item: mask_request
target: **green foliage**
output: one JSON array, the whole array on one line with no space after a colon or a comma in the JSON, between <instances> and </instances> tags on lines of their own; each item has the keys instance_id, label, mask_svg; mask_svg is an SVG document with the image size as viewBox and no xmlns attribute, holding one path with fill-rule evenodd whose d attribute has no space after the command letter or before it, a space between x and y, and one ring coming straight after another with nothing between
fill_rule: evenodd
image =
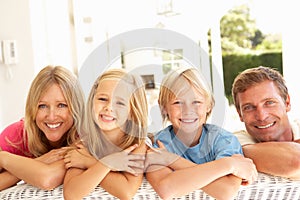
<instances>
[{"instance_id":1,"label":"green foliage","mask_svg":"<svg viewBox=\"0 0 300 200\"><path fill-rule=\"evenodd\" d=\"M252 44L252 48L258 47L256 46L260 44L261 44L265 38L265 37L261 31L260 30L256 30L255 35L252 39L251 37Z\"/></svg>"},{"instance_id":2,"label":"green foliage","mask_svg":"<svg viewBox=\"0 0 300 200\"><path fill-rule=\"evenodd\" d=\"M282 47L281 40L281 35L264 35L256 26L255 20L251 18L250 13L250 8L246 5L243 5L232 8L227 14L223 16L220 22L221 42L222 50L223 54L255 54L263 52L280 52Z\"/></svg>"},{"instance_id":3,"label":"green foliage","mask_svg":"<svg viewBox=\"0 0 300 200\"><path fill-rule=\"evenodd\" d=\"M223 63L224 81L225 93L228 99L229 99L229 103L232 103L231 90L232 84L234 80L235 77L242 71L248 68L251 68L259 66L266 66L274 68L278 70L282 73L282 53L264 53L266 54L255 55L251 54L239 55L235 54L227 55L223 55Z\"/></svg>"},{"instance_id":4,"label":"green foliage","mask_svg":"<svg viewBox=\"0 0 300 200\"><path fill-rule=\"evenodd\" d=\"M230 103L232 103L231 88L235 77L242 71L249 68L260 66L267 66L278 69L282 74L282 44L281 35L264 35L261 31L257 29L255 20L251 19L249 7L246 5L242 5L232 9L225 15L223 17L220 22L221 40L223 63L224 81L225 93Z\"/></svg>"},{"instance_id":5,"label":"green foliage","mask_svg":"<svg viewBox=\"0 0 300 200\"><path fill-rule=\"evenodd\" d=\"M251 38L255 38L255 32L257 31L256 26L255 20L250 18L250 8L246 5L242 5L237 7L236 7L231 10L221 19L220 23L220 27L222 42L222 51L225 53L239 52L241 48L248 49L252 49L252 43Z\"/></svg>"},{"instance_id":6,"label":"green foliage","mask_svg":"<svg viewBox=\"0 0 300 200\"><path fill-rule=\"evenodd\" d=\"M282 51L282 42L281 35L277 34L273 35L269 35L265 37L265 39L260 43L262 44L257 45L256 50L264 51L266 52L270 51L274 52L278 52Z\"/></svg>"}]
</instances>

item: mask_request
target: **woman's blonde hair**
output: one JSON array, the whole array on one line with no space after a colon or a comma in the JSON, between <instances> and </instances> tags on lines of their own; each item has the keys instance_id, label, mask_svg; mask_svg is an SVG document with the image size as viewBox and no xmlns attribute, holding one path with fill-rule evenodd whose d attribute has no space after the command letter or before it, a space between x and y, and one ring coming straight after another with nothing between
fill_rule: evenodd
<instances>
[{"instance_id":1,"label":"woman's blonde hair","mask_svg":"<svg viewBox=\"0 0 300 200\"><path fill-rule=\"evenodd\" d=\"M85 134L81 135L83 141L88 148L92 155L99 159L104 156L113 152L119 151L128 147L136 143L141 144L145 139L147 135L148 113L147 101L146 96L144 84L141 77L133 74L129 73L122 69L110 69L105 72L97 78L91 90L88 98L87 105L85 127ZM130 115L126 121L124 132L126 133L122 143L117 147L113 145L108 141L103 134L98 126L95 118L94 117L94 112L93 103L98 86L100 81L105 80L105 79L122 81L122 83L128 84L128 88L133 88L132 93L128 95L130 95Z\"/></svg>"},{"instance_id":2,"label":"woman's blonde hair","mask_svg":"<svg viewBox=\"0 0 300 200\"><path fill-rule=\"evenodd\" d=\"M199 70L193 67L188 68L186 67L180 67L168 73L164 78L161 84L160 89L158 100L158 103L160 107L163 122L166 124L169 120L167 113L164 112L168 103L173 99L184 91L190 90L192 85L197 91L205 96L208 103L209 108L210 108L208 112L206 118L210 115L215 102L210 88L205 79Z\"/></svg>"},{"instance_id":3,"label":"woman's blonde hair","mask_svg":"<svg viewBox=\"0 0 300 200\"><path fill-rule=\"evenodd\" d=\"M54 84L58 84L61 89L63 94L65 98L69 109L74 121L73 125L63 137L62 146L67 146L73 143L78 137L78 131L80 127L80 123L83 118L84 114L84 97L82 89L78 80L76 76L64 67L60 66L47 66L41 70L34 79L30 87L26 103L24 124L25 128L25 138L27 138L28 146L30 152L36 157L40 156L46 153L52 149L50 145L48 140L43 132L39 128L36 123L36 117L38 109L39 100L48 88Z\"/></svg>"}]
</instances>

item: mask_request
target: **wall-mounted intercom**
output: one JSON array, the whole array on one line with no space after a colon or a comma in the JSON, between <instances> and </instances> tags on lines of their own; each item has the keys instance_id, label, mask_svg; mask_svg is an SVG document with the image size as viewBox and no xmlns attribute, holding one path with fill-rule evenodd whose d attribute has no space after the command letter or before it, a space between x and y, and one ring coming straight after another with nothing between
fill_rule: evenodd
<instances>
[{"instance_id":1,"label":"wall-mounted intercom","mask_svg":"<svg viewBox=\"0 0 300 200\"><path fill-rule=\"evenodd\" d=\"M17 44L16 40L2 40L1 43L1 47L2 51L0 56L2 57L2 62L7 65L17 64L18 62L17 45Z\"/></svg>"}]
</instances>

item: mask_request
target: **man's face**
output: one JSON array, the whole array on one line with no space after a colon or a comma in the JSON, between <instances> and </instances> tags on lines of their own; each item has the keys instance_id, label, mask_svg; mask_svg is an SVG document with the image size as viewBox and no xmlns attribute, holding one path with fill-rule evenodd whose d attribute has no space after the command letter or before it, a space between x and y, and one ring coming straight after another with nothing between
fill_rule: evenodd
<instances>
[{"instance_id":1,"label":"man's face","mask_svg":"<svg viewBox=\"0 0 300 200\"><path fill-rule=\"evenodd\" d=\"M237 98L239 103L239 116L241 121L244 122L248 133L254 137L260 142L273 141L291 141L293 138L288 118L287 112L290 111L290 100L289 95L285 101L282 99L276 86L272 81L265 81L247 89L245 92L237 94Z\"/></svg>"}]
</instances>

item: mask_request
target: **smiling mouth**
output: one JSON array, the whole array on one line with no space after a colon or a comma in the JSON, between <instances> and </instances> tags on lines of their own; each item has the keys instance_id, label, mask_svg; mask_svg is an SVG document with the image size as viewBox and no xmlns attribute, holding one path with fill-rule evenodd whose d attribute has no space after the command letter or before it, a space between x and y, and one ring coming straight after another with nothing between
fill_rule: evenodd
<instances>
[{"instance_id":1,"label":"smiling mouth","mask_svg":"<svg viewBox=\"0 0 300 200\"><path fill-rule=\"evenodd\" d=\"M58 123L52 124L46 123L46 126L51 129L54 129L59 127L62 123Z\"/></svg>"},{"instance_id":2,"label":"smiling mouth","mask_svg":"<svg viewBox=\"0 0 300 200\"><path fill-rule=\"evenodd\" d=\"M262 126L254 126L259 129L264 129L274 126L274 124L277 122L275 122Z\"/></svg>"},{"instance_id":3,"label":"smiling mouth","mask_svg":"<svg viewBox=\"0 0 300 200\"><path fill-rule=\"evenodd\" d=\"M193 123L197 121L197 119L180 119L181 122L186 123Z\"/></svg>"},{"instance_id":4,"label":"smiling mouth","mask_svg":"<svg viewBox=\"0 0 300 200\"><path fill-rule=\"evenodd\" d=\"M111 121L115 120L115 118L110 116L102 115L101 114L101 118L106 121Z\"/></svg>"}]
</instances>

